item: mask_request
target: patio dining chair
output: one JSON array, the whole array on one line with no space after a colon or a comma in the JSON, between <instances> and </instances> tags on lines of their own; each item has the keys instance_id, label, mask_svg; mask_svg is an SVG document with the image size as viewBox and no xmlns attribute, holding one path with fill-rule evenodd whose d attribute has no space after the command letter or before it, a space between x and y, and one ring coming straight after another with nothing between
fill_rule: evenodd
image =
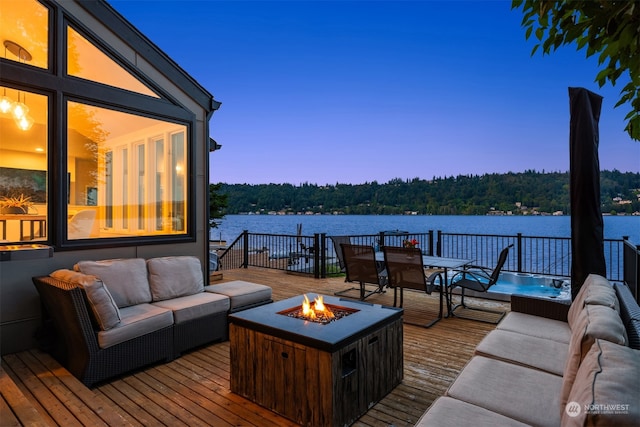
<instances>
[{"instance_id":1,"label":"patio dining chair","mask_svg":"<svg viewBox=\"0 0 640 427\"><path fill-rule=\"evenodd\" d=\"M346 269L343 253L341 246L342 243L351 244L351 240L349 236L329 236L332 242L336 255L340 272L343 273L347 270Z\"/></svg>"},{"instance_id":2,"label":"patio dining chair","mask_svg":"<svg viewBox=\"0 0 640 427\"><path fill-rule=\"evenodd\" d=\"M359 291L359 299L362 300L376 293L383 293L387 282L387 275L385 270L379 268L375 258L375 252L373 246L348 244L342 242L341 246L345 265L346 281L359 283L359 288L354 287L334 293L338 296L349 296L349 293L355 290ZM373 290L365 288L367 284L375 286Z\"/></svg>"},{"instance_id":3,"label":"patio dining chair","mask_svg":"<svg viewBox=\"0 0 640 427\"><path fill-rule=\"evenodd\" d=\"M465 294L465 290L470 290L479 293L486 293L497 281L501 271L507 259L509 250L514 245L511 244L501 250L495 268L491 270L481 266L470 266L457 273L451 278L449 286L449 295L452 295L453 289L457 287L461 288L461 296L460 303L454 306L451 310L451 315L455 315L455 309L462 308L501 315L497 320L492 320L474 319L477 320L486 321L490 323L498 323L507 312L493 310L484 308L467 306L464 300Z\"/></svg>"},{"instance_id":4,"label":"patio dining chair","mask_svg":"<svg viewBox=\"0 0 640 427\"><path fill-rule=\"evenodd\" d=\"M68 239L78 239L89 238L93 229L96 216L96 211L91 209L83 210L76 213L68 222Z\"/></svg>"},{"instance_id":5,"label":"patio dining chair","mask_svg":"<svg viewBox=\"0 0 640 427\"><path fill-rule=\"evenodd\" d=\"M400 290L400 307L403 307L403 292L405 288L421 291L430 294L435 290L439 290L439 310L438 317L434 320L425 325L418 325L421 326L430 327L442 318L443 304L443 283L442 270L436 269L424 269L421 250L417 248L412 248L385 246L383 249L385 264L388 276L388 286L394 289L394 307L397 307L397 291Z\"/></svg>"}]
</instances>

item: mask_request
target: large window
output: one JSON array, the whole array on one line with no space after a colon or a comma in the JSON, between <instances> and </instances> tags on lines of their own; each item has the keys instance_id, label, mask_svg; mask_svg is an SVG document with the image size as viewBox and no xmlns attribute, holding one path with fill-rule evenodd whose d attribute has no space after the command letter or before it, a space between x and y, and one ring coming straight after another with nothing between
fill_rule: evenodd
<instances>
[{"instance_id":1,"label":"large window","mask_svg":"<svg viewBox=\"0 0 640 427\"><path fill-rule=\"evenodd\" d=\"M137 244L138 238L172 237L183 241L193 229L189 223L189 161L192 114L136 69L128 55L120 55L95 33L71 16L56 13L57 2L38 0L0 0L0 96L0 243L49 242L64 246L95 245L96 240L107 238L129 239L127 243Z\"/></svg>"},{"instance_id":2,"label":"large window","mask_svg":"<svg viewBox=\"0 0 640 427\"><path fill-rule=\"evenodd\" d=\"M48 68L49 10L36 0L1 0L0 5L0 40L2 40L2 57L9 60L41 68Z\"/></svg>"},{"instance_id":3,"label":"large window","mask_svg":"<svg viewBox=\"0 0 640 427\"><path fill-rule=\"evenodd\" d=\"M72 239L168 234L184 234L186 230L186 211L187 195L185 174L186 126L85 104L68 101L68 148L67 169L69 176L69 193L68 204L69 226L68 239Z\"/></svg>"},{"instance_id":4,"label":"large window","mask_svg":"<svg viewBox=\"0 0 640 427\"><path fill-rule=\"evenodd\" d=\"M0 83L0 242L27 242L47 240L48 216L47 186L49 181L49 175L47 158L48 144L48 97ZM0 4L0 57L4 60L20 64L20 67L47 69L49 64L49 10L36 0L2 0ZM4 75L0 67L0 78Z\"/></svg>"},{"instance_id":5,"label":"large window","mask_svg":"<svg viewBox=\"0 0 640 427\"><path fill-rule=\"evenodd\" d=\"M68 40L67 63L68 74L74 76L89 80L151 96L158 97L157 95L136 78L110 58L72 28L68 26Z\"/></svg>"},{"instance_id":6,"label":"large window","mask_svg":"<svg viewBox=\"0 0 640 427\"><path fill-rule=\"evenodd\" d=\"M4 94L0 107L0 241L5 242L36 241L47 240L47 188L48 178L47 155L48 140L47 121L47 97L33 93L0 86L0 93Z\"/></svg>"}]
</instances>

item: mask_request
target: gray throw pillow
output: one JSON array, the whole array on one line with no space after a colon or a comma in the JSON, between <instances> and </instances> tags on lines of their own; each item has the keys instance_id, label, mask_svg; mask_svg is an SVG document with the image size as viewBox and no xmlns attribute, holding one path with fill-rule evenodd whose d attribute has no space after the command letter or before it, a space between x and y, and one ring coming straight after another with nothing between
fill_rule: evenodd
<instances>
[{"instance_id":1,"label":"gray throw pillow","mask_svg":"<svg viewBox=\"0 0 640 427\"><path fill-rule=\"evenodd\" d=\"M100 329L105 330L111 329L119 324L121 320L120 313L116 304L112 296L102 281L94 276L66 269L60 269L51 273L50 276L57 279L73 283L83 288L93 315Z\"/></svg>"}]
</instances>

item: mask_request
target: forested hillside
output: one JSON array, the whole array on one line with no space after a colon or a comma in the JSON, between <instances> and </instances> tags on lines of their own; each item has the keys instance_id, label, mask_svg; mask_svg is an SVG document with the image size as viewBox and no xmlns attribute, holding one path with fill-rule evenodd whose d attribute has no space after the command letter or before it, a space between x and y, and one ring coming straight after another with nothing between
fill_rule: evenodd
<instances>
[{"instance_id":1,"label":"forested hillside","mask_svg":"<svg viewBox=\"0 0 640 427\"><path fill-rule=\"evenodd\" d=\"M521 173L492 174L438 178L431 180L416 179L408 180L395 179L383 184L379 183L320 185L306 183L298 186L287 184L262 184L258 185L238 184L229 185L220 183L220 193L228 196L227 214L280 212L287 213L400 214L482 215L492 213L530 214L543 213L570 213L569 192L569 174L526 171ZM629 214L640 211L640 174L614 171L601 171L602 213Z\"/></svg>"}]
</instances>

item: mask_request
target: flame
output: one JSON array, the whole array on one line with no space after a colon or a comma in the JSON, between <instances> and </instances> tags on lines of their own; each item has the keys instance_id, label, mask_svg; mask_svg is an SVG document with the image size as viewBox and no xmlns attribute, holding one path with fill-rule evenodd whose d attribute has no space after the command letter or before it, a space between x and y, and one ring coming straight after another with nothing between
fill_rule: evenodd
<instances>
[{"instance_id":1,"label":"flame","mask_svg":"<svg viewBox=\"0 0 640 427\"><path fill-rule=\"evenodd\" d=\"M335 317L331 310L326 306L323 301L323 297L320 295L315 298L313 304L311 303L306 295L303 295L304 299L302 303L302 313L306 318L311 319L315 319L320 316L326 318L330 319Z\"/></svg>"},{"instance_id":2,"label":"flame","mask_svg":"<svg viewBox=\"0 0 640 427\"><path fill-rule=\"evenodd\" d=\"M315 311L312 309L311 304L308 298L305 293L304 298L302 305L302 311L304 316L308 318L313 319L317 316L315 316Z\"/></svg>"},{"instance_id":3,"label":"flame","mask_svg":"<svg viewBox=\"0 0 640 427\"><path fill-rule=\"evenodd\" d=\"M317 296L319 297L316 297L314 306L315 310L316 310L321 312L326 310L323 300L323 297L321 296Z\"/></svg>"}]
</instances>

